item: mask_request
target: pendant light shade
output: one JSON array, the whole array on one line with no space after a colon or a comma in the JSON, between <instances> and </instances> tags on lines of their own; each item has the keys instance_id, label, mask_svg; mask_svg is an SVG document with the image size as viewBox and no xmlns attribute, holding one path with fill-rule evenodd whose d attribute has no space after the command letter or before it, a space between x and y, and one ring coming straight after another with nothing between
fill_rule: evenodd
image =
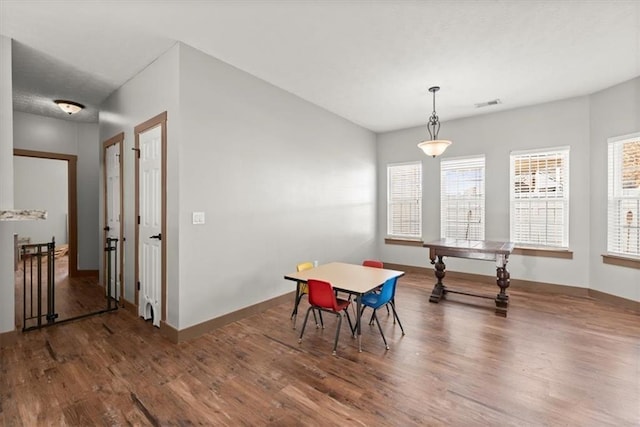
<instances>
[{"instance_id":1,"label":"pendant light shade","mask_svg":"<svg viewBox=\"0 0 640 427\"><path fill-rule=\"evenodd\" d=\"M54 103L56 103L61 110L70 115L77 113L83 109L84 105L78 103L73 101L63 100L55 100Z\"/></svg>"},{"instance_id":2,"label":"pendant light shade","mask_svg":"<svg viewBox=\"0 0 640 427\"><path fill-rule=\"evenodd\" d=\"M448 146L452 144L451 140L438 139L438 134L440 127L439 119L436 113L435 102L435 94L441 87L435 86L429 88L429 92L433 93L433 111L427 124L427 130L431 138L418 144L418 147L422 149L425 154L434 157L441 155L446 150Z\"/></svg>"},{"instance_id":3,"label":"pendant light shade","mask_svg":"<svg viewBox=\"0 0 640 427\"><path fill-rule=\"evenodd\" d=\"M426 140L418 144L418 147L422 149L425 154L434 157L438 156L444 153L447 148L452 142L448 140Z\"/></svg>"}]
</instances>

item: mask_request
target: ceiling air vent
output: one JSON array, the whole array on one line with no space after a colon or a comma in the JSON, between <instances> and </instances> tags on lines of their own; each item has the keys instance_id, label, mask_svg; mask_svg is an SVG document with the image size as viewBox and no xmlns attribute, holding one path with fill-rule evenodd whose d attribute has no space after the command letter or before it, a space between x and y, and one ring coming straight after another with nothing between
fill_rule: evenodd
<instances>
[{"instance_id":1,"label":"ceiling air vent","mask_svg":"<svg viewBox=\"0 0 640 427\"><path fill-rule=\"evenodd\" d=\"M481 103L477 103L473 105L475 105L475 108L481 108L496 105L503 103L498 99L496 97L496 99Z\"/></svg>"}]
</instances>

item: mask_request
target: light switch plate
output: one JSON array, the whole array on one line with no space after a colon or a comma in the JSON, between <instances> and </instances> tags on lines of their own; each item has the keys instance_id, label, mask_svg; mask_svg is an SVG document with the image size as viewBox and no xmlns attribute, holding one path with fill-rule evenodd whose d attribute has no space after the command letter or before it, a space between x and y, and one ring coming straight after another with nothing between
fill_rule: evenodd
<instances>
[{"instance_id":1,"label":"light switch plate","mask_svg":"<svg viewBox=\"0 0 640 427\"><path fill-rule=\"evenodd\" d=\"M192 215L192 223L195 225L205 224L205 212L193 212Z\"/></svg>"}]
</instances>

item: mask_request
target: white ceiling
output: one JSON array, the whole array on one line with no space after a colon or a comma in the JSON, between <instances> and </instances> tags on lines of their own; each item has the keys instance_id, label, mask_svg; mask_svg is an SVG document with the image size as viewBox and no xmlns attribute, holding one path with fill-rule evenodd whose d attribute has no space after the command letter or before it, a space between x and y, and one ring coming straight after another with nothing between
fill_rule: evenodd
<instances>
[{"instance_id":1,"label":"white ceiling","mask_svg":"<svg viewBox=\"0 0 640 427\"><path fill-rule=\"evenodd\" d=\"M592 93L640 75L640 0L546 0L355 1L307 0L217 1L195 0L171 1L57 1L1 0L0 5L0 34L14 39L14 105L17 110L65 118L50 101L54 98L66 98L85 104L88 108L71 119L96 122L98 106L106 97L179 40L373 131L382 132L425 124L433 106L428 86L439 85L443 89L437 94L436 105L441 121ZM503 100L501 105L477 109L473 105L496 98Z\"/></svg>"}]
</instances>

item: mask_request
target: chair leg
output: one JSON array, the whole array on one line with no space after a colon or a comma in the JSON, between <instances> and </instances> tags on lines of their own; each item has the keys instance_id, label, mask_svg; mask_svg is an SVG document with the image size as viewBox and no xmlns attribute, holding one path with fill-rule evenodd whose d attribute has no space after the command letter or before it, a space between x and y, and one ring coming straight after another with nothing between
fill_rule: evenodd
<instances>
[{"instance_id":1,"label":"chair leg","mask_svg":"<svg viewBox=\"0 0 640 427\"><path fill-rule=\"evenodd\" d=\"M292 327L295 331L296 325L298 310L299 305L304 294L301 294L297 297L296 302L294 308L291 315L292 323ZM318 322L315 311L312 311L315 323L316 323L316 327L318 326Z\"/></svg>"},{"instance_id":2,"label":"chair leg","mask_svg":"<svg viewBox=\"0 0 640 427\"><path fill-rule=\"evenodd\" d=\"M320 325L324 330L324 325L323 321L322 312L320 309L318 313L320 321ZM318 324L316 320L316 328L318 328Z\"/></svg>"},{"instance_id":3,"label":"chair leg","mask_svg":"<svg viewBox=\"0 0 640 427\"><path fill-rule=\"evenodd\" d=\"M338 318L338 323L336 332L335 337L334 345L332 355L336 355L338 339L339 339L340 329L341 328L342 316L340 313L337 314Z\"/></svg>"},{"instance_id":4,"label":"chair leg","mask_svg":"<svg viewBox=\"0 0 640 427\"><path fill-rule=\"evenodd\" d=\"M352 301L351 299L351 294L349 294L349 296L348 300L350 303L353 302L353 304L350 304L350 306L352 309L354 316L356 316L358 315L357 310L357 305L355 302L355 300Z\"/></svg>"},{"instance_id":5,"label":"chair leg","mask_svg":"<svg viewBox=\"0 0 640 427\"><path fill-rule=\"evenodd\" d=\"M395 304L394 300L391 300L391 304L394 317L395 321L396 320L400 327L402 332L402 335L405 335L405 333L399 318L397 314L397 311L395 307Z\"/></svg>"},{"instance_id":6,"label":"chair leg","mask_svg":"<svg viewBox=\"0 0 640 427\"><path fill-rule=\"evenodd\" d=\"M299 342L300 344L302 341L302 337L304 333L308 319L309 315L309 312L314 310L314 306L310 306L307 310L305 317L305 318L301 332L298 343Z\"/></svg>"},{"instance_id":7,"label":"chair leg","mask_svg":"<svg viewBox=\"0 0 640 427\"><path fill-rule=\"evenodd\" d=\"M385 345L386 350L388 350L390 349L389 345L388 345L385 337L380 324L376 315L376 311L378 310L374 310L373 317L374 318L382 337L383 341Z\"/></svg>"},{"instance_id":8,"label":"chair leg","mask_svg":"<svg viewBox=\"0 0 640 427\"><path fill-rule=\"evenodd\" d=\"M348 312L346 308L344 311L345 311L347 318L350 330L352 334L352 337L355 337L355 326L352 322L350 318L349 312Z\"/></svg>"}]
</instances>

